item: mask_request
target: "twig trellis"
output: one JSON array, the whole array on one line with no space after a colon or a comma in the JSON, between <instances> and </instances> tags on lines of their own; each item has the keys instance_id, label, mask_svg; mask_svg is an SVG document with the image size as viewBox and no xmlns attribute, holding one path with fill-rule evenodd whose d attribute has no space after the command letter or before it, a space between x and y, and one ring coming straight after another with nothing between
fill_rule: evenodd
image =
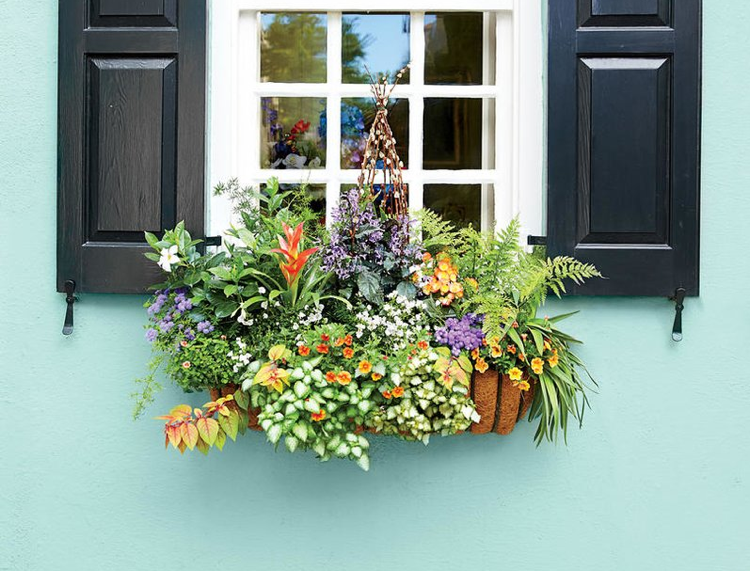
<instances>
[{"instance_id":1,"label":"twig trellis","mask_svg":"<svg viewBox=\"0 0 750 571\"><path fill-rule=\"evenodd\" d=\"M382 184L379 191L382 195L381 206L390 216L399 217L408 214L408 199L407 190L403 182L402 173L403 163L400 159L396 150L396 141L389 123L387 106L392 92L409 67L408 64L396 74L393 84L389 84L386 75L379 81L367 70L371 80L371 90L375 100L376 114L371 127L364 153L358 184L360 191L367 187L372 196L375 192L375 186L380 184L377 180L379 171L382 174ZM382 161L382 168L378 169L378 161Z\"/></svg>"}]
</instances>

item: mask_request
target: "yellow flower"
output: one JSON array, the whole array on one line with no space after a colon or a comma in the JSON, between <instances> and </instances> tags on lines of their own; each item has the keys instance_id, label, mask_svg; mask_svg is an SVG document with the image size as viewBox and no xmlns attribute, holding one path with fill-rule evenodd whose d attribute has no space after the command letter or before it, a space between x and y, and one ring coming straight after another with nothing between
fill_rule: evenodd
<instances>
[{"instance_id":1,"label":"yellow flower","mask_svg":"<svg viewBox=\"0 0 750 571\"><path fill-rule=\"evenodd\" d=\"M372 376L372 380L377 381L383 378L383 375L382 375L378 373L372 373L371 378Z\"/></svg>"},{"instance_id":2,"label":"yellow flower","mask_svg":"<svg viewBox=\"0 0 750 571\"><path fill-rule=\"evenodd\" d=\"M477 348L475 348L471 353L472 358L476 360L479 358L479 349Z\"/></svg>"},{"instance_id":3,"label":"yellow flower","mask_svg":"<svg viewBox=\"0 0 750 571\"><path fill-rule=\"evenodd\" d=\"M543 373L544 367L544 363L543 359L537 357L533 359L531 365L533 370L535 374L539 375Z\"/></svg>"},{"instance_id":4,"label":"yellow flower","mask_svg":"<svg viewBox=\"0 0 750 571\"><path fill-rule=\"evenodd\" d=\"M368 360L364 360L360 362L358 367L360 372L363 374L369 374L372 369L372 365Z\"/></svg>"},{"instance_id":5,"label":"yellow flower","mask_svg":"<svg viewBox=\"0 0 750 571\"><path fill-rule=\"evenodd\" d=\"M513 381L520 381L522 377L522 373L520 369L517 367L512 367L508 372L509 378Z\"/></svg>"},{"instance_id":6,"label":"yellow flower","mask_svg":"<svg viewBox=\"0 0 750 571\"><path fill-rule=\"evenodd\" d=\"M476 360L475 365L476 370L481 373L482 373L486 372L489 367L487 363L484 359L480 357L480 358Z\"/></svg>"},{"instance_id":7,"label":"yellow flower","mask_svg":"<svg viewBox=\"0 0 750 571\"><path fill-rule=\"evenodd\" d=\"M520 380L522 381L514 381L513 384L514 387L519 389L522 391L527 391L530 389L530 385L528 381L524 380Z\"/></svg>"},{"instance_id":8,"label":"yellow flower","mask_svg":"<svg viewBox=\"0 0 750 571\"><path fill-rule=\"evenodd\" d=\"M502 356L503 351L501 347L498 345L492 345L490 349L491 349L491 356L494 357L498 357Z\"/></svg>"},{"instance_id":9,"label":"yellow flower","mask_svg":"<svg viewBox=\"0 0 750 571\"><path fill-rule=\"evenodd\" d=\"M557 366L559 359L558 355L556 354L553 355L553 356L548 359L548 362L551 367L553 367Z\"/></svg>"}]
</instances>

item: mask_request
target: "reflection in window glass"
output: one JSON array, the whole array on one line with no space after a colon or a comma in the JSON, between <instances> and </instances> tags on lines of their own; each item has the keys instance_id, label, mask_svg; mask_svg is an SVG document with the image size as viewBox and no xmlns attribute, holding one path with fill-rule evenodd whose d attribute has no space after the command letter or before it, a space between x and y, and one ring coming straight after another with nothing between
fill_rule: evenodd
<instances>
[{"instance_id":1,"label":"reflection in window glass","mask_svg":"<svg viewBox=\"0 0 750 571\"><path fill-rule=\"evenodd\" d=\"M476 229L481 229L481 184L425 184L424 189L424 206L440 215L446 220L453 222L458 227L466 227L471 225Z\"/></svg>"},{"instance_id":2,"label":"reflection in window glass","mask_svg":"<svg viewBox=\"0 0 750 571\"><path fill-rule=\"evenodd\" d=\"M322 83L326 81L327 18L325 14L303 13L263 13L261 17L262 34L261 39L261 82L289 82Z\"/></svg>"},{"instance_id":3,"label":"reflection in window glass","mask_svg":"<svg viewBox=\"0 0 750 571\"><path fill-rule=\"evenodd\" d=\"M442 13L442 14L425 14L425 84L482 84L483 13Z\"/></svg>"},{"instance_id":4,"label":"reflection in window glass","mask_svg":"<svg viewBox=\"0 0 750 571\"><path fill-rule=\"evenodd\" d=\"M341 114L341 168L348 169L360 169L370 128L374 120L376 112L372 99L366 98L342 98ZM396 149L406 169L408 165L408 131L409 111L408 100L395 98L390 100L388 107L388 119L397 143Z\"/></svg>"},{"instance_id":5,"label":"reflection in window glass","mask_svg":"<svg viewBox=\"0 0 750 571\"><path fill-rule=\"evenodd\" d=\"M326 207L326 184L285 184L283 183L279 185L279 191L292 193L287 201L284 202L284 206L290 206L290 203L294 201L296 207L302 207L303 205L299 200L299 192L304 191L305 198L309 199L307 206L319 216L318 220L325 225ZM263 194L268 185L264 183L260 185L260 190Z\"/></svg>"},{"instance_id":6,"label":"reflection in window glass","mask_svg":"<svg viewBox=\"0 0 750 571\"><path fill-rule=\"evenodd\" d=\"M380 77L386 73L392 80L395 74L410 61L410 16L405 14L344 14L342 18L342 77L344 83L371 83L365 65L375 76ZM408 69L400 83L409 83Z\"/></svg>"},{"instance_id":7,"label":"reflection in window glass","mask_svg":"<svg viewBox=\"0 0 750 571\"><path fill-rule=\"evenodd\" d=\"M326 99L310 98L276 97L265 97L260 100L262 105L261 160L261 168L284 169L323 168L325 164L326 124L325 117Z\"/></svg>"},{"instance_id":8,"label":"reflection in window glass","mask_svg":"<svg viewBox=\"0 0 750 571\"><path fill-rule=\"evenodd\" d=\"M424 108L424 143L423 148L425 169L481 169L483 153L489 156L488 149L483 149L483 100L468 98L426 98Z\"/></svg>"}]
</instances>

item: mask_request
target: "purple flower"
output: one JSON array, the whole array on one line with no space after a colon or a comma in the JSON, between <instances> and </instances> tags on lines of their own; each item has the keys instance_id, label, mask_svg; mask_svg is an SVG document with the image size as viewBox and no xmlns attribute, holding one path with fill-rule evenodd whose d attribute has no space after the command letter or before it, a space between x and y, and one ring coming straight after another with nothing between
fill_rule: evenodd
<instances>
[{"instance_id":1,"label":"purple flower","mask_svg":"<svg viewBox=\"0 0 750 571\"><path fill-rule=\"evenodd\" d=\"M192 329L187 328L184 332L185 337L190 341L194 340L195 339L195 335Z\"/></svg>"},{"instance_id":2,"label":"purple flower","mask_svg":"<svg viewBox=\"0 0 750 571\"><path fill-rule=\"evenodd\" d=\"M208 320L204 320L206 321L202 321L197 324L197 328L198 332L205 334L207 334L213 332L215 328L214 327Z\"/></svg>"},{"instance_id":3,"label":"purple flower","mask_svg":"<svg viewBox=\"0 0 750 571\"><path fill-rule=\"evenodd\" d=\"M158 325L159 329L162 333L166 333L170 331L174 326L174 324L172 321L162 320L164 321L160 321Z\"/></svg>"},{"instance_id":4,"label":"purple flower","mask_svg":"<svg viewBox=\"0 0 750 571\"><path fill-rule=\"evenodd\" d=\"M146 332L146 339L150 342L154 342L158 336L158 332L157 330L153 328L149 328Z\"/></svg>"},{"instance_id":5,"label":"purple flower","mask_svg":"<svg viewBox=\"0 0 750 571\"><path fill-rule=\"evenodd\" d=\"M435 332L435 339L439 344L449 346L453 355L457 357L463 350L471 351L482 346L484 335L481 325L484 319L481 315L476 315L472 313L468 313L459 320L455 318L450 318L446 320L444 327L438 328Z\"/></svg>"}]
</instances>

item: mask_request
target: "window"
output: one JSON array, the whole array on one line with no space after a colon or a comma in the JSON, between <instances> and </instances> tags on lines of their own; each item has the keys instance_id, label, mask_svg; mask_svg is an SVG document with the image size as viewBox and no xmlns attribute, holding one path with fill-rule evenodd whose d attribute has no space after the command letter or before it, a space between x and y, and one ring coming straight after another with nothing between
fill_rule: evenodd
<instances>
[{"instance_id":1,"label":"window","mask_svg":"<svg viewBox=\"0 0 750 571\"><path fill-rule=\"evenodd\" d=\"M359 175L361 145L368 132L373 109L365 66L374 74L393 73L410 61L410 68L394 92L388 113L404 166L403 174L413 210L426 205L461 224L472 223L485 229L504 224L520 212L526 233L541 233L543 136L541 6L519 0L462 2L459 11L445 3L410 2L406 12L403 3L386 1L370 12L354 11L342 2L313 4L294 1L264 4L242 1L212 3L211 24L210 156L209 179L212 183L235 175L245 184L259 185L273 175L283 183L307 182L320 208L330 212L342 190L355 184ZM228 226L230 205L215 197L210 200L210 233L220 233Z\"/></svg>"}]
</instances>

